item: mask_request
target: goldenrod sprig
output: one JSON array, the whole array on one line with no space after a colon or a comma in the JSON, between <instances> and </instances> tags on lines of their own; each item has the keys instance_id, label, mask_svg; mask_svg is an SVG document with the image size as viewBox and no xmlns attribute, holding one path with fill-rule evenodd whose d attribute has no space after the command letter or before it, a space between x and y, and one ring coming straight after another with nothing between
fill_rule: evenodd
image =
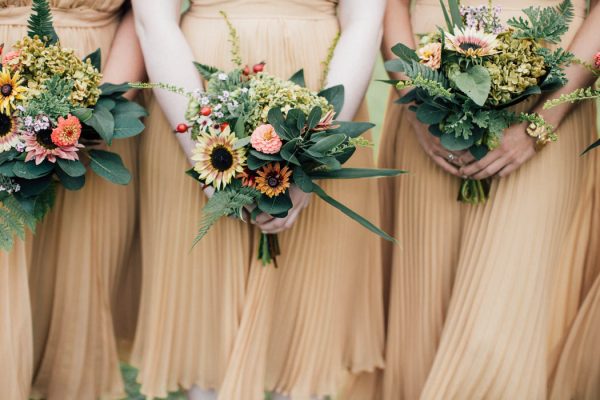
<instances>
[{"instance_id":1,"label":"goldenrod sprig","mask_svg":"<svg viewBox=\"0 0 600 400\"><path fill-rule=\"evenodd\" d=\"M229 41L232 47L231 52L231 59L234 64L238 67L242 68L242 60L240 48L240 39L237 31L230 21L227 15L224 11L220 11L220 13L224 18L229 30Z\"/></svg>"}]
</instances>

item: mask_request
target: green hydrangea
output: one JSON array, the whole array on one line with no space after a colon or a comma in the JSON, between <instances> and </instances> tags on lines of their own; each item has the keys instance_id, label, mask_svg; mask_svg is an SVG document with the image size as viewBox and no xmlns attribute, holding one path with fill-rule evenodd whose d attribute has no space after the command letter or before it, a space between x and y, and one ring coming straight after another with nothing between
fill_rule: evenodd
<instances>
[{"instance_id":1,"label":"green hydrangea","mask_svg":"<svg viewBox=\"0 0 600 400\"><path fill-rule=\"evenodd\" d=\"M88 107L96 104L101 93L99 88L102 76L89 60L85 62L78 58L72 50L63 48L58 45L52 45L46 46L44 42L37 37L33 38L25 37L13 47L21 52L18 57L9 62L16 65L27 82L28 91L31 97L35 97L45 90L49 78L57 76L65 80L73 82L73 86L70 96L70 101L74 107Z\"/></svg>"},{"instance_id":2,"label":"green hydrangea","mask_svg":"<svg viewBox=\"0 0 600 400\"><path fill-rule=\"evenodd\" d=\"M317 105L323 110L323 116L333 108L326 99L317 95L306 88L300 86L290 81L283 80L267 74L261 75L256 78L251 80L249 91L249 99L259 106L253 108L246 121L249 126L254 128L261 124L266 123L269 110L274 107L280 107L285 115L291 108L296 108L307 114Z\"/></svg>"},{"instance_id":3,"label":"green hydrangea","mask_svg":"<svg viewBox=\"0 0 600 400\"><path fill-rule=\"evenodd\" d=\"M497 49L498 53L490 57L484 64L490 74L492 82L488 103L492 105L498 105L508 103L528 88L539 84L539 79L546 74L544 58L538 54L539 44L532 40L526 39L514 39L511 31L498 36L499 45Z\"/></svg>"}]
</instances>

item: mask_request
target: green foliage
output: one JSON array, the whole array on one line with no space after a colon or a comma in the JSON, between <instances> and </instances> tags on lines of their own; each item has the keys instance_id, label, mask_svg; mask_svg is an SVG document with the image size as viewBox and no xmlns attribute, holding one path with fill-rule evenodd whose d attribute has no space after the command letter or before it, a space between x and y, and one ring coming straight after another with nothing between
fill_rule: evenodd
<instances>
[{"instance_id":1,"label":"green foliage","mask_svg":"<svg viewBox=\"0 0 600 400\"><path fill-rule=\"evenodd\" d=\"M73 108L70 97L74 84L73 82L62 78L57 75L52 76L46 83L47 90L41 91L38 96L31 99L28 105L25 109L24 115L34 117L40 115L48 115L54 122L60 116L65 116L71 112Z\"/></svg>"},{"instance_id":2,"label":"green foliage","mask_svg":"<svg viewBox=\"0 0 600 400\"><path fill-rule=\"evenodd\" d=\"M544 104L543 109L549 109L565 103L573 103L586 100L599 99L600 97L600 90L596 90L590 87L586 88L580 88L568 94L564 94L559 97L555 99L549 100Z\"/></svg>"},{"instance_id":3,"label":"green foliage","mask_svg":"<svg viewBox=\"0 0 600 400\"><path fill-rule=\"evenodd\" d=\"M552 51L546 48L542 47L538 49L538 54L543 57L546 67L548 71L548 75L543 83L543 87L550 87L550 90L564 86L567 82L567 78L564 69L567 66L573 61L574 57L572 53L561 48Z\"/></svg>"},{"instance_id":4,"label":"green foliage","mask_svg":"<svg viewBox=\"0 0 600 400\"><path fill-rule=\"evenodd\" d=\"M554 126L546 121L543 117L536 113L521 113L518 118L520 122L528 122L534 124L538 127L542 127L547 131L548 137L551 141L556 141L558 138L554 131L555 131Z\"/></svg>"},{"instance_id":5,"label":"green foliage","mask_svg":"<svg viewBox=\"0 0 600 400\"><path fill-rule=\"evenodd\" d=\"M476 64L464 72L460 72L452 75L449 77L456 87L464 93L479 106L483 106L487 100L491 87L491 78L488 70L484 67Z\"/></svg>"},{"instance_id":6,"label":"green foliage","mask_svg":"<svg viewBox=\"0 0 600 400\"><path fill-rule=\"evenodd\" d=\"M219 69L215 67L210 66L196 62L192 62L202 77L207 81L211 79L214 74L219 72Z\"/></svg>"},{"instance_id":7,"label":"green foliage","mask_svg":"<svg viewBox=\"0 0 600 400\"><path fill-rule=\"evenodd\" d=\"M193 244L195 245L208 233L210 229L220 218L232 215L242 216L241 211L243 207L255 203L261 194L255 189L247 187L236 187L231 185L223 190L215 192L213 196L207 202L202 211L203 214L198 232Z\"/></svg>"},{"instance_id":8,"label":"green foliage","mask_svg":"<svg viewBox=\"0 0 600 400\"><path fill-rule=\"evenodd\" d=\"M562 36L568 31L569 25L574 16L573 7L571 0L565 0L558 5L559 6L542 8L538 7L528 7L522 11L527 16L528 20L522 17L516 18L512 18L508 21L508 25L516 29L515 37L522 38L530 38L536 40L544 40L553 43L559 43Z\"/></svg>"},{"instance_id":9,"label":"green foliage","mask_svg":"<svg viewBox=\"0 0 600 400\"><path fill-rule=\"evenodd\" d=\"M124 400L146 400L146 396L140 393L141 385L137 381L137 376L139 372L137 369L127 364L122 363L120 366L121 372L125 386L125 391L127 396ZM162 400L186 400L187 398L183 392L172 392L174 393L169 393L167 398ZM160 400L162 399L154 399L156 400Z\"/></svg>"},{"instance_id":10,"label":"green foliage","mask_svg":"<svg viewBox=\"0 0 600 400\"><path fill-rule=\"evenodd\" d=\"M410 62L400 59L386 61L385 65L387 70L393 72L403 72L410 80L410 85L421 88L427 92L430 96L434 97L439 96L448 99L452 99L453 95L449 89L449 83L447 78L441 72L432 69L414 60L410 60Z\"/></svg>"},{"instance_id":11,"label":"green foliage","mask_svg":"<svg viewBox=\"0 0 600 400\"><path fill-rule=\"evenodd\" d=\"M53 26L51 10L49 5L48 0L32 0L32 12L28 21L28 36L31 37L37 36L48 44L55 44L59 40Z\"/></svg>"},{"instance_id":12,"label":"green foliage","mask_svg":"<svg viewBox=\"0 0 600 400\"><path fill-rule=\"evenodd\" d=\"M102 150L91 150L89 153L90 163L90 167L96 174L113 183L123 185L127 185L131 179L131 175L124 165L121 158L118 154Z\"/></svg>"},{"instance_id":13,"label":"green foliage","mask_svg":"<svg viewBox=\"0 0 600 400\"><path fill-rule=\"evenodd\" d=\"M220 11L220 13L223 17L228 27L229 33L229 41L232 47L231 50L231 59L234 65L241 68L242 66L242 60L240 48L240 40L239 35L237 31L228 18L227 14L223 11Z\"/></svg>"}]
</instances>

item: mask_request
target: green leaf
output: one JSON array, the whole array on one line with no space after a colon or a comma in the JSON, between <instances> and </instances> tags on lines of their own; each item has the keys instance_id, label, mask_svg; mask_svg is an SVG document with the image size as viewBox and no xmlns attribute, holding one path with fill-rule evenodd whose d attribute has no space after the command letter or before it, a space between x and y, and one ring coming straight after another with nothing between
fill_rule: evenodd
<instances>
[{"instance_id":1,"label":"green leaf","mask_svg":"<svg viewBox=\"0 0 600 400\"><path fill-rule=\"evenodd\" d=\"M412 60L419 62L419 58L415 50L412 49L401 43L399 43L397 44L391 48L391 51L401 59L408 62Z\"/></svg>"},{"instance_id":2,"label":"green leaf","mask_svg":"<svg viewBox=\"0 0 600 400\"><path fill-rule=\"evenodd\" d=\"M305 193L311 193L313 190L313 184L312 180L309 175L304 172L301 167L296 167L293 171L293 175L292 175L294 183Z\"/></svg>"},{"instance_id":3,"label":"green leaf","mask_svg":"<svg viewBox=\"0 0 600 400\"><path fill-rule=\"evenodd\" d=\"M59 178L61 183L67 190L74 191L80 190L85 184L85 175L74 177L70 176L57 168L56 173Z\"/></svg>"},{"instance_id":4,"label":"green leaf","mask_svg":"<svg viewBox=\"0 0 600 400\"><path fill-rule=\"evenodd\" d=\"M315 160L317 161L326 167L331 170L336 170L341 168L341 163L334 157L329 156L325 157L322 157Z\"/></svg>"},{"instance_id":5,"label":"green leaf","mask_svg":"<svg viewBox=\"0 0 600 400\"><path fill-rule=\"evenodd\" d=\"M478 105L483 106L487 100L491 87L491 78L486 68L482 66L476 65L465 72L459 73L452 76L451 79L457 87Z\"/></svg>"},{"instance_id":6,"label":"green leaf","mask_svg":"<svg viewBox=\"0 0 600 400\"><path fill-rule=\"evenodd\" d=\"M356 148L352 146L346 148L340 153L336 154L335 157L341 165L347 162L352 156L355 152Z\"/></svg>"},{"instance_id":7,"label":"green leaf","mask_svg":"<svg viewBox=\"0 0 600 400\"><path fill-rule=\"evenodd\" d=\"M469 150L475 159L479 160L483 158L489 151L486 145L475 145L469 148Z\"/></svg>"},{"instance_id":8,"label":"green leaf","mask_svg":"<svg viewBox=\"0 0 600 400\"><path fill-rule=\"evenodd\" d=\"M6 162L1 165L0 166L0 175L11 178L16 176L14 172L13 173L13 169L16 163L16 161L8 161L10 162Z\"/></svg>"},{"instance_id":9,"label":"green leaf","mask_svg":"<svg viewBox=\"0 0 600 400\"><path fill-rule=\"evenodd\" d=\"M428 125L433 125L441 123L448 114L448 111L439 108L427 103L425 103L418 106L416 114L417 119L421 122Z\"/></svg>"},{"instance_id":10,"label":"green leaf","mask_svg":"<svg viewBox=\"0 0 600 400\"><path fill-rule=\"evenodd\" d=\"M459 0L448 0L448 3L450 14L452 18L453 25L459 27L457 28L462 28L463 26L463 22L462 17L460 13L460 9Z\"/></svg>"},{"instance_id":11,"label":"green leaf","mask_svg":"<svg viewBox=\"0 0 600 400\"><path fill-rule=\"evenodd\" d=\"M28 36L32 38L37 35L44 40L48 44L53 44L57 43L59 39L53 26L51 9L47 0L33 0L31 8L32 12L28 20Z\"/></svg>"},{"instance_id":12,"label":"green leaf","mask_svg":"<svg viewBox=\"0 0 600 400\"><path fill-rule=\"evenodd\" d=\"M280 108L274 107L269 110L267 118L269 123L271 124L280 138L284 140L291 140L295 137L290 128L286 125L284 116Z\"/></svg>"},{"instance_id":13,"label":"green leaf","mask_svg":"<svg viewBox=\"0 0 600 400\"><path fill-rule=\"evenodd\" d=\"M307 119L307 126L309 131L316 127L320 121L322 116L322 111L320 107L319 106L315 106L310 112Z\"/></svg>"},{"instance_id":14,"label":"green leaf","mask_svg":"<svg viewBox=\"0 0 600 400\"><path fill-rule=\"evenodd\" d=\"M581 155L583 155L596 148L599 146L600 146L600 139L590 145L583 151Z\"/></svg>"},{"instance_id":15,"label":"green leaf","mask_svg":"<svg viewBox=\"0 0 600 400\"><path fill-rule=\"evenodd\" d=\"M84 165L78 160L63 160L65 159L57 159L57 163L61 170L69 176L74 178L79 177L84 175L87 171Z\"/></svg>"},{"instance_id":16,"label":"green leaf","mask_svg":"<svg viewBox=\"0 0 600 400\"><path fill-rule=\"evenodd\" d=\"M133 101L126 100L124 101L119 101L115 107L112 111L114 116L127 116L131 118L139 118L147 116L148 114L145 108Z\"/></svg>"},{"instance_id":17,"label":"green leaf","mask_svg":"<svg viewBox=\"0 0 600 400\"><path fill-rule=\"evenodd\" d=\"M345 134L332 134L320 140L316 143L309 147L310 151L324 154L329 151L333 149L343 143L347 138Z\"/></svg>"},{"instance_id":18,"label":"green leaf","mask_svg":"<svg viewBox=\"0 0 600 400\"><path fill-rule=\"evenodd\" d=\"M290 163L295 165L300 166L301 164L295 154L296 152L298 143L300 139L296 138L282 146L280 153L281 157L286 161Z\"/></svg>"},{"instance_id":19,"label":"green leaf","mask_svg":"<svg viewBox=\"0 0 600 400\"><path fill-rule=\"evenodd\" d=\"M304 87L306 86L305 82L304 71L305 70L301 69L292 75L292 76L289 80L294 83L300 86Z\"/></svg>"},{"instance_id":20,"label":"green leaf","mask_svg":"<svg viewBox=\"0 0 600 400\"><path fill-rule=\"evenodd\" d=\"M203 78L207 81L211 79L212 75L220 71L218 68L210 66L196 62L194 62L194 65Z\"/></svg>"},{"instance_id":21,"label":"green leaf","mask_svg":"<svg viewBox=\"0 0 600 400\"><path fill-rule=\"evenodd\" d=\"M396 239L389 235L369 221L344 205L331 197L319 186L317 184L313 184L313 192L317 195L323 200L336 208L372 232L387 240L395 243Z\"/></svg>"},{"instance_id":22,"label":"green leaf","mask_svg":"<svg viewBox=\"0 0 600 400\"><path fill-rule=\"evenodd\" d=\"M249 169L254 171L269 163L271 161L261 159L256 157L251 154L249 154L247 158L247 165Z\"/></svg>"},{"instance_id":23,"label":"green leaf","mask_svg":"<svg viewBox=\"0 0 600 400\"><path fill-rule=\"evenodd\" d=\"M290 132L294 138L299 137L301 133L305 126L306 119L306 115L302 111L298 109L292 109L288 111L286 121L286 126L290 127Z\"/></svg>"},{"instance_id":24,"label":"green leaf","mask_svg":"<svg viewBox=\"0 0 600 400\"><path fill-rule=\"evenodd\" d=\"M439 0L441 8L443 12L444 17L447 27L448 30L451 34L454 33L454 27L451 20L447 10L446 6L443 1L444 0Z\"/></svg>"},{"instance_id":25,"label":"green leaf","mask_svg":"<svg viewBox=\"0 0 600 400\"><path fill-rule=\"evenodd\" d=\"M376 125L368 122L339 121L335 121L333 125L339 125L339 127L332 132L341 133L350 138L354 138L358 137L363 134L367 131Z\"/></svg>"},{"instance_id":26,"label":"green leaf","mask_svg":"<svg viewBox=\"0 0 600 400\"><path fill-rule=\"evenodd\" d=\"M34 161L24 162L19 161L14 164L13 169L14 174L18 177L26 179L36 179L47 175L51 173L54 168L54 164L49 162L50 161L45 161L38 165L36 165Z\"/></svg>"},{"instance_id":27,"label":"green leaf","mask_svg":"<svg viewBox=\"0 0 600 400\"><path fill-rule=\"evenodd\" d=\"M132 118L127 115L117 114L114 118L115 125L113 138L120 139L132 137L137 135L141 133L145 128L144 123L140 120L136 118Z\"/></svg>"},{"instance_id":28,"label":"green leaf","mask_svg":"<svg viewBox=\"0 0 600 400\"><path fill-rule=\"evenodd\" d=\"M251 140L251 136L247 136L240 139L237 139L234 144L233 146L233 150L242 148L250 144Z\"/></svg>"},{"instance_id":29,"label":"green leaf","mask_svg":"<svg viewBox=\"0 0 600 400\"><path fill-rule=\"evenodd\" d=\"M83 123L93 128L101 137L107 144L111 144L114 133L114 129L115 123L114 118L110 111L104 107L97 105L94 109L92 117Z\"/></svg>"},{"instance_id":30,"label":"green leaf","mask_svg":"<svg viewBox=\"0 0 600 400\"><path fill-rule=\"evenodd\" d=\"M121 95L125 93L131 89L131 85L128 83L115 84L111 83L103 83L100 87L101 93L101 97L106 97L116 95Z\"/></svg>"},{"instance_id":31,"label":"green leaf","mask_svg":"<svg viewBox=\"0 0 600 400\"><path fill-rule=\"evenodd\" d=\"M282 215L287 213L291 209L293 205L288 193L287 192L283 194L272 198L265 195L263 195L258 198L257 205L262 211L270 215Z\"/></svg>"},{"instance_id":32,"label":"green leaf","mask_svg":"<svg viewBox=\"0 0 600 400\"><path fill-rule=\"evenodd\" d=\"M37 179L33 179L21 182L21 190L17 193L24 198L37 196L47 190L52 183L53 179L52 175L47 175Z\"/></svg>"},{"instance_id":33,"label":"green leaf","mask_svg":"<svg viewBox=\"0 0 600 400\"><path fill-rule=\"evenodd\" d=\"M90 60L92 66L98 70L99 71L101 71L101 49L99 48L93 52L83 59L84 63L88 60Z\"/></svg>"},{"instance_id":34,"label":"green leaf","mask_svg":"<svg viewBox=\"0 0 600 400\"><path fill-rule=\"evenodd\" d=\"M234 128L234 132L237 138L238 138L251 137L245 133L245 120L243 117L239 117L236 121Z\"/></svg>"},{"instance_id":35,"label":"green leaf","mask_svg":"<svg viewBox=\"0 0 600 400\"><path fill-rule=\"evenodd\" d=\"M403 60L399 59L391 59L393 60L388 60L384 62L384 67L386 71L393 72L406 72L406 68L411 64L409 64Z\"/></svg>"},{"instance_id":36,"label":"green leaf","mask_svg":"<svg viewBox=\"0 0 600 400\"><path fill-rule=\"evenodd\" d=\"M115 108L116 104L116 101L108 97L101 97L96 104L95 107L100 106L101 106L111 111Z\"/></svg>"},{"instance_id":37,"label":"green leaf","mask_svg":"<svg viewBox=\"0 0 600 400\"><path fill-rule=\"evenodd\" d=\"M467 149L474 144L475 139L474 136L469 136L467 139L462 136L456 136L448 133L444 133L441 137L440 140L443 147L450 151L461 151Z\"/></svg>"},{"instance_id":38,"label":"green leaf","mask_svg":"<svg viewBox=\"0 0 600 400\"><path fill-rule=\"evenodd\" d=\"M131 176L129 172L125 167L120 156L118 154L102 150L91 150L89 153L90 161L90 167L96 174L113 183L121 185L126 185L131 181Z\"/></svg>"},{"instance_id":39,"label":"green leaf","mask_svg":"<svg viewBox=\"0 0 600 400\"><path fill-rule=\"evenodd\" d=\"M277 154L266 154L253 149L250 150L250 155L251 155L261 160L263 160L271 162L280 162L284 160Z\"/></svg>"},{"instance_id":40,"label":"green leaf","mask_svg":"<svg viewBox=\"0 0 600 400\"><path fill-rule=\"evenodd\" d=\"M337 115L342 110L344 103L344 93L345 93L343 85L337 85L332 87L325 89L318 93L319 96L324 97L333 107Z\"/></svg>"},{"instance_id":41,"label":"green leaf","mask_svg":"<svg viewBox=\"0 0 600 400\"><path fill-rule=\"evenodd\" d=\"M89 108L78 108L71 111L72 115L76 116L81 122L85 124L88 120L92 118L93 114L93 110Z\"/></svg>"},{"instance_id":42,"label":"green leaf","mask_svg":"<svg viewBox=\"0 0 600 400\"><path fill-rule=\"evenodd\" d=\"M391 177L407 173L407 171L392 169L361 168L360 168L342 168L342 169L331 171L318 171L309 174L312 179L349 179L368 178Z\"/></svg>"}]
</instances>

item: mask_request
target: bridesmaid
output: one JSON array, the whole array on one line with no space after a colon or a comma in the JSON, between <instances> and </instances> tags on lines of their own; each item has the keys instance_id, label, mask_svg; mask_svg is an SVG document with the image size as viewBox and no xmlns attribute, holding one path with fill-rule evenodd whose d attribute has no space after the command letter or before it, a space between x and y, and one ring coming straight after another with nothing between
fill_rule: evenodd
<instances>
[{"instance_id":1,"label":"bridesmaid","mask_svg":"<svg viewBox=\"0 0 600 400\"><path fill-rule=\"evenodd\" d=\"M404 245L386 251L392 266L391 291L384 391L384 399L503 398L547 399L548 379L554 368L561 345L577 311L585 260L577 251L587 240L587 234L579 236L579 200L593 175L589 173L598 153L582 157L578 155L595 137L595 112L592 104L570 105L547 112L540 110L544 99L538 99L531 109L539 112L558 129L559 141L536 154L533 140L528 137L522 124L505 131L502 145L479 162L471 162L465 154L450 155L406 107L391 104L386 119L380 162L383 167L403 167L414 173L393 183L383 182L384 218L390 220L395 234ZM410 12L410 0L389 0L383 46L386 58L393 58L389 48L399 41L414 46L416 34L433 31L445 22L438 0L418 0ZM575 18L562 44L583 59L591 59L593 50L588 43L595 39L600 21L597 11L585 21L586 0L574 0ZM499 176L494 182L490 200L484 205L464 205L455 200L462 175L480 178ZM539 0L533 1L499 0L493 4L501 6L504 20L518 14L526 6L556 6L560 0ZM574 66L568 69L569 83L559 94L590 83L590 76L582 67ZM481 0L462 1L460 5L479 5Z\"/></svg>"},{"instance_id":2,"label":"bridesmaid","mask_svg":"<svg viewBox=\"0 0 600 400\"><path fill-rule=\"evenodd\" d=\"M133 358L139 370L144 395L162 397L179 386L190 390L190 399L211 398L217 392L221 399L262 399L265 390L300 398L335 396L350 392L358 398L371 399L372 372L383 366L383 311L381 289L380 250L378 238L314 197L300 215L300 211L310 200L301 195L297 197L298 208L290 214L299 216L293 229L281 234L282 255L277 269L261 266L256 254L258 231L233 218L221 221L194 249L190 250L205 199L199 185L183 173L190 165L189 157L193 145L188 136L172 134L174 125L184 120L187 99L162 91L155 91L157 103L152 103L148 134L142 139L142 244L144 276L140 317ZM151 80L172 83L192 90L203 86L191 61L231 68L228 28L219 11L225 11L240 35L242 58L251 65L266 60L268 71L282 77L289 77L300 68L304 68L308 85L317 90L329 49L340 28L342 32L327 77L328 85L343 83L346 87L346 106L340 119L368 119L362 101L369 80L379 41L384 1L336 0L309 0L231 1L195 0L179 26L179 2L134 0L138 31ZM325 184L329 193L376 222L378 216L377 185L371 181ZM260 217L264 231L278 231L294 222L294 218L277 222ZM361 165L374 165L370 149L359 152L353 161Z\"/></svg>"},{"instance_id":3,"label":"bridesmaid","mask_svg":"<svg viewBox=\"0 0 600 400\"><path fill-rule=\"evenodd\" d=\"M118 399L124 396L120 375L110 310L111 300L118 276L126 261L133 239L135 208L135 186L117 187L90 173L84 189L76 193L59 191L55 208L39 228L33 240L33 252L30 267L30 287L34 326L35 372L32 397L54 399L88 399L97 398ZM63 45L75 49L78 55L84 56L100 47L102 51L105 81L117 82L144 79L143 62L135 34L132 13L125 15L124 0L50 0L56 29ZM16 384L27 385L17 395L0 396L8 399L28 397L32 369L28 305L19 299L28 289L23 281L26 265L15 257L9 269L8 289L0 294L3 322L9 305L11 322L0 327L1 348L12 342L11 353L0 352L0 359L14 377L8 386ZM7 46L26 34L31 2L27 0L1 0L0 20L3 24L2 35ZM136 176L136 149L134 140L119 140L112 147ZM0 379L0 393L7 388ZM10 303L5 303L4 296L11 296ZM7 329L12 333L6 342ZM8 272L3 268L2 277Z\"/></svg>"}]
</instances>

